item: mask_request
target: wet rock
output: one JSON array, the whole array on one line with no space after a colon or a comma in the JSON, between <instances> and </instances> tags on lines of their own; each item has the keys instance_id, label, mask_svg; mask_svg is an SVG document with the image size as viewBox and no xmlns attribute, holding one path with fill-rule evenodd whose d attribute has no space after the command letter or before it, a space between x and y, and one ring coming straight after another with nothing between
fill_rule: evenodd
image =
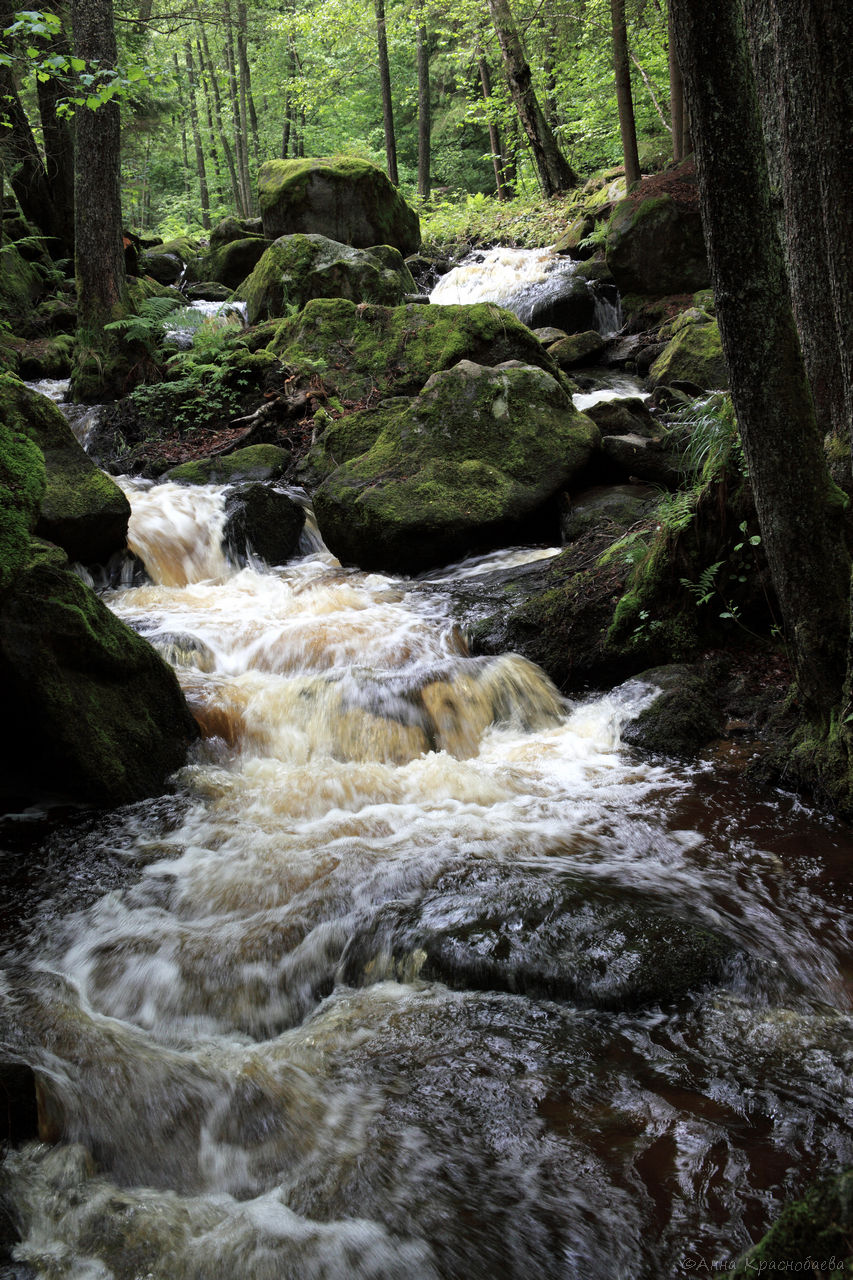
<instances>
[{"instance_id":1,"label":"wet rock","mask_svg":"<svg viewBox=\"0 0 853 1280\"><path fill-rule=\"evenodd\" d=\"M636 678L639 683L657 688L659 693L654 702L623 728L622 742L648 753L687 758L693 758L705 744L723 732L724 716L718 697L719 683L716 673L707 669L679 664L672 664L643 672Z\"/></svg>"},{"instance_id":2,"label":"wet rock","mask_svg":"<svg viewBox=\"0 0 853 1280\"><path fill-rule=\"evenodd\" d=\"M687 911L658 901L631 887L547 870L501 865L473 867L446 873L418 901L392 903L381 909L368 927L349 942L341 961L341 977L352 986L390 978L408 982L415 978L441 981L455 989L507 991L603 1009L620 1010L665 1003L718 979L735 948Z\"/></svg>"},{"instance_id":3,"label":"wet rock","mask_svg":"<svg viewBox=\"0 0 853 1280\"><path fill-rule=\"evenodd\" d=\"M191 301L226 302L231 298L232 289L221 283L211 280L188 286L186 290L186 297Z\"/></svg>"},{"instance_id":4,"label":"wet rock","mask_svg":"<svg viewBox=\"0 0 853 1280\"><path fill-rule=\"evenodd\" d=\"M404 255L416 252L421 244L419 218L380 169L366 161L352 157L268 160L261 166L258 177L259 195L264 234L271 239L296 233L316 233L342 243L364 248L379 245L392 245Z\"/></svg>"},{"instance_id":5,"label":"wet rock","mask_svg":"<svg viewBox=\"0 0 853 1280\"><path fill-rule=\"evenodd\" d=\"M223 218L210 232L210 243L211 249L218 249L227 244L243 239L252 234L258 234L262 231L260 221L256 219L248 220L241 220L234 217Z\"/></svg>"},{"instance_id":6,"label":"wet rock","mask_svg":"<svg viewBox=\"0 0 853 1280\"><path fill-rule=\"evenodd\" d=\"M298 552L300 536L305 522L305 509L289 496L263 484L253 483L235 488L228 496L225 509L226 521L223 532L223 542L229 554L237 563L245 564L251 554L255 555L270 565L282 565Z\"/></svg>"},{"instance_id":7,"label":"wet rock","mask_svg":"<svg viewBox=\"0 0 853 1280\"><path fill-rule=\"evenodd\" d=\"M290 454L278 446L270 444L258 444L239 449L229 454L197 459L170 469L164 474L163 479L183 484L198 484L235 483L241 481L263 481L279 479L283 474L290 462Z\"/></svg>"},{"instance_id":8,"label":"wet rock","mask_svg":"<svg viewBox=\"0 0 853 1280\"><path fill-rule=\"evenodd\" d=\"M199 638L187 632L162 632L149 637L151 643L166 661L172 666L190 667L208 673L214 670L216 663L215 655L209 646Z\"/></svg>"},{"instance_id":9,"label":"wet rock","mask_svg":"<svg viewBox=\"0 0 853 1280\"><path fill-rule=\"evenodd\" d=\"M69 334L61 334L57 337L36 339L27 342L19 348L19 368L21 377L27 380L36 381L47 378L58 379L69 377L71 371L73 340Z\"/></svg>"},{"instance_id":10,"label":"wet rock","mask_svg":"<svg viewBox=\"0 0 853 1280\"><path fill-rule=\"evenodd\" d=\"M28 560L3 596L0 614L0 674L5 692L5 711L16 732L6 735L0 780L3 798L19 804L47 798L96 805L119 805L162 790L166 777L183 763L188 745L198 733L173 672L147 642L122 623L78 577L63 567L62 554L48 544L34 542Z\"/></svg>"},{"instance_id":11,"label":"wet rock","mask_svg":"<svg viewBox=\"0 0 853 1280\"><path fill-rule=\"evenodd\" d=\"M145 251L140 257L140 269L160 284L173 285L178 281L182 274L184 265L181 259L177 254L152 251Z\"/></svg>"},{"instance_id":12,"label":"wet rock","mask_svg":"<svg viewBox=\"0 0 853 1280\"><path fill-rule=\"evenodd\" d=\"M452 265L450 261L444 258L433 258L419 253L410 255L405 258L405 264L412 276L418 288L429 294L442 276L452 269Z\"/></svg>"},{"instance_id":13,"label":"wet rock","mask_svg":"<svg viewBox=\"0 0 853 1280\"><path fill-rule=\"evenodd\" d=\"M606 520L612 525L625 530L648 514L660 495L653 487L624 484L609 486L599 486L584 492L572 499L561 521L561 528L564 542L571 543Z\"/></svg>"},{"instance_id":14,"label":"wet rock","mask_svg":"<svg viewBox=\"0 0 853 1280\"><path fill-rule=\"evenodd\" d=\"M45 397L31 391L15 380L6 380L0 393L0 417L11 430L27 436L42 452L46 470L46 487L41 500L35 534L61 546L71 559L87 564L105 563L113 553L124 548L130 511L128 500L112 479L99 470L77 441L61 411Z\"/></svg>"},{"instance_id":15,"label":"wet rock","mask_svg":"<svg viewBox=\"0 0 853 1280\"><path fill-rule=\"evenodd\" d=\"M619 436L610 434L602 439L602 450L617 470L626 477L635 476L642 480L668 487L677 487L684 477L680 455L669 451L657 440L634 434Z\"/></svg>"},{"instance_id":16,"label":"wet rock","mask_svg":"<svg viewBox=\"0 0 853 1280\"><path fill-rule=\"evenodd\" d=\"M15 1146L23 1142L38 1139L38 1113L36 1097L36 1081L32 1069L23 1063L0 1060L0 1150L6 1144ZM0 1240L2 1240L2 1203L0 1199Z\"/></svg>"},{"instance_id":17,"label":"wet rock","mask_svg":"<svg viewBox=\"0 0 853 1280\"><path fill-rule=\"evenodd\" d=\"M395 306L402 303L406 295L416 294L416 285L398 250L386 245L360 249L314 234L295 234L281 237L269 245L239 289L239 294L247 303L249 324L289 314L316 298L346 298L353 302Z\"/></svg>"},{"instance_id":18,"label":"wet rock","mask_svg":"<svg viewBox=\"0 0 853 1280\"><path fill-rule=\"evenodd\" d=\"M649 367L648 376L652 385L688 382L702 389L729 388L728 371L723 353L718 326L716 320L692 318L681 326Z\"/></svg>"},{"instance_id":19,"label":"wet rock","mask_svg":"<svg viewBox=\"0 0 853 1280\"><path fill-rule=\"evenodd\" d=\"M557 327L570 335L592 330L595 308L594 298L585 278L576 274L563 277L561 287L558 292L543 297L534 302L531 315L527 321L530 328Z\"/></svg>"},{"instance_id":20,"label":"wet rock","mask_svg":"<svg viewBox=\"0 0 853 1280\"><path fill-rule=\"evenodd\" d=\"M594 330L589 330L560 339L548 347L549 353L563 370L594 363L604 350L605 342L601 334Z\"/></svg>"},{"instance_id":21,"label":"wet rock","mask_svg":"<svg viewBox=\"0 0 853 1280\"><path fill-rule=\"evenodd\" d=\"M535 530L544 541L549 530L556 533L557 509L552 500L586 464L600 437L592 422L576 411L564 389L546 372L529 366L489 368L464 360L450 370L433 375L417 398L395 399L332 424L308 457L316 472L327 476L314 495L315 513L325 542L339 558L364 568L409 573L455 560L472 551L530 539Z\"/></svg>"},{"instance_id":22,"label":"wet rock","mask_svg":"<svg viewBox=\"0 0 853 1280\"><path fill-rule=\"evenodd\" d=\"M252 236L229 242L211 253L205 261L206 273L210 278L231 290L236 290L254 270L270 246L271 241L261 236Z\"/></svg>"},{"instance_id":23,"label":"wet rock","mask_svg":"<svg viewBox=\"0 0 853 1280\"><path fill-rule=\"evenodd\" d=\"M637 435L651 437L659 433L660 427L649 411L645 402L637 396L625 399L602 401L583 411L598 425L602 436L615 435Z\"/></svg>"},{"instance_id":24,"label":"wet rock","mask_svg":"<svg viewBox=\"0 0 853 1280\"><path fill-rule=\"evenodd\" d=\"M564 330L551 326L545 326L533 330L534 336L547 348L560 340L569 336Z\"/></svg>"}]
</instances>

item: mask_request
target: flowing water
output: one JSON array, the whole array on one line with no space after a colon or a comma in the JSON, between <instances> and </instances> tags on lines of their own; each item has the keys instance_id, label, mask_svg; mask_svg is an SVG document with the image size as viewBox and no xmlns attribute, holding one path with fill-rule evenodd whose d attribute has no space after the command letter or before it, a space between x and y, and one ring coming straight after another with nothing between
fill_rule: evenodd
<instances>
[{"instance_id":1,"label":"flowing water","mask_svg":"<svg viewBox=\"0 0 853 1280\"><path fill-rule=\"evenodd\" d=\"M569 258L554 253L552 249L522 249L499 247L486 251L476 251L440 279L430 295L431 304L470 304L483 301L493 302L512 311L526 325L552 301L558 299L572 283L577 264Z\"/></svg>"},{"instance_id":2,"label":"flowing water","mask_svg":"<svg viewBox=\"0 0 853 1280\"><path fill-rule=\"evenodd\" d=\"M63 867L63 883L43 893L0 972L0 1048L38 1072L43 1143L11 1152L1 1173L24 1237L16 1253L48 1278L195 1280L432 1277L658 1278L728 1263L762 1231L785 1198L826 1168L851 1161L850 937L843 877L850 835L781 796L754 797L707 766L689 769L632 759L619 748L620 728L650 697L637 681L597 700L568 704L539 670L519 657L472 658L448 608L448 582L543 554L515 551L410 582L342 569L309 531L303 557L280 569L230 567L221 552L222 490L126 484L134 509L130 538L153 582L111 594L107 601L172 660L206 736L170 795L70 827L43 848L37 868Z\"/></svg>"}]
</instances>

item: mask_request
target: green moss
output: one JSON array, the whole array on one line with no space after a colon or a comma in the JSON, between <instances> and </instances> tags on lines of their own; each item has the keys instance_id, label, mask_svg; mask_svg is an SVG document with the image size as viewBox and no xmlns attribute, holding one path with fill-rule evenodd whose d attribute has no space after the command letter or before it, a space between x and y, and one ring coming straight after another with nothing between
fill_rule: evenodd
<instances>
[{"instance_id":1,"label":"green moss","mask_svg":"<svg viewBox=\"0 0 853 1280\"><path fill-rule=\"evenodd\" d=\"M704 323L687 321L682 325L649 370L649 379L653 385L684 381L692 383L704 389L727 388L729 384L728 372L722 349L718 325L715 321Z\"/></svg>"},{"instance_id":2,"label":"green moss","mask_svg":"<svg viewBox=\"0 0 853 1280\"><path fill-rule=\"evenodd\" d=\"M46 484L46 471L43 455L34 441L20 431L0 423L0 594L8 589L26 562L29 552L30 532L34 528Z\"/></svg>"},{"instance_id":3,"label":"green moss","mask_svg":"<svg viewBox=\"0 0 853 1280\"><path fill-rule=\"evenodd\" d=\"M853 1170L822 1179L800 1199L789 1204L765 1236L740 1262L733 1274L741 1276L798 1272L812 1274L853 1275Z\"/></svg>"},{"instance_id":4,"label":"green moss","mask_svg":"<svg viewBox=\"0 0 853 1280\"><path fill-rule=\"evenodd\" d=\"M289 464L290 456L286 451L274 445L258 444L238 450L226 456L204 458L175 467L165 474L164 479L185 484L224 484L244 480L276 479L283 474Z\"/></svg>"}]
</instances>

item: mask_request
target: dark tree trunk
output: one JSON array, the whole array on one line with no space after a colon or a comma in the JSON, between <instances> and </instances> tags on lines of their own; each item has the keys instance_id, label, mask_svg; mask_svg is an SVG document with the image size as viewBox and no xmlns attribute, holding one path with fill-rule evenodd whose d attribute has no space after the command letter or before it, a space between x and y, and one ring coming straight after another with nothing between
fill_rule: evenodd
<instances>
[{"instance_id":1,"label":"dark tree trunk","mask_svg":"<svg viewBox=\"0 0 853 1280\"><path fill-rule=\"evenodd\" d=\"M504 157L498 128L492 118L490 106L492 95L491 77L488 65L485 59L481 56L478 61L478 69L483 96L486 106L491 154L495 177L496 189L499 200L504 201L512 198L513 191L507 182L505 174Z\"/></svg>"},{"instance_id":2,"label":"dark tree trunk","mask_svg":"<svg viewBox=\"0 0 853 1280\"><path fill-rule=\"evenodd\" d=\"M76 396L90 400L115 388L128 362L117 355L118 341L103 325L126 315L131 309L126 278L120 193L120 109L115 99L92 110L81 106L75 116L75 258L78 310L77 347L73 384ZM74 0L72 12L75 55L89 66L96 64L102 69L115 67L117 54L110 0Z\"/></svg>"},{"instance_id":3,"label":"dark tree trunk","mask_svg":"<svg viewBox=\"0 0 853 1280\"><path fill-rule=\"evenodd\" d=\"M418 194L423 198L428 198L431 188L430 173L431 127L431 92L429 66L428 36L424 27L419 20L417 30L418 119Z\"/></svg>"},{"instance_id":4,"label":"dark tree trunk","mask_svg":"<svg viewBox=\"0 0 853 1280\"><path fill-rule=\"evenodd\" d=\"M68 86L60 77L52 76L46 81L36 80L44 150L46 175L51 191L56 220L54 234L58 235L67 256L73 257L74 235L74 138L72 124L57 113L57 104L67 93ZM62 21L62 30L49 41L45 51L50 55L68 56L71 50L68 28L69 14L61 5L50 8Z\"/></svg>"},{"instance_id":5,"label":"dark tree trunk","mask_svg":"<svg viewBox=\"0 0 853 1280\"><path fill-rule=\"evenodd\" d=\"M187 205L191 207L192 199L190 183L190 171L186 124L186 116L180 71L180 65L177 52L173 51L173 64L175 76L176 93L180 114L180 127L183 183ZM172 120L173 126L175 121L173 116Z\"/></svg>"},{"instance_id":6,"label":"dark tree trunk","mask_svg":"<svg viewBox=\"0 0 853 1280\"><path fill-rule=\"evenodd\" d=\"M685 158L685 113L682 75L676 54L670 13L668 33L668 53L670 104L670 121L672 133L672 146L673 162L678 163Z\"/></svg>"},{"instance_id":7,"label":"dark tree trunk","mask_svg":"<svg viewBox=\"0 0 853 1280\"><path fill-rule=\"evenodd\" d=\"M531 75L507 0L489 0L489 8L500 45L505 69L514 104L529 143L541 191L546 197L571 189L578 184L578 177L561 153L553 133L540 107L532 84Z\"/></svg>"},{"instance_id":8,"label":"dark tree trunk","mask_svg":"<svg viewBox=\"0 0 853 1280\"><path fill-rule=\"evenodd\" d=\"M237 168L231 146L224 126L221 95L204 25L199 18L200 26L200 34L206 73L204 80L210 87L213 99L216 123L222 149L229 175L235 212L242 215L242 203Z\"/></svg>"},{"instance_id":9,"label":"dark tree trunk","mask_svg":"<svg viewBox=\"0 0 853 1280\"><path fill-rule=\"evenodd\" d=\"M826 723L840 703L849 630L849 561L844 545L841 497L830 481L795 326L782 253L774 220L757 100L738 0L720 0L714 5L697 5L691 0L672 0L673 29L691 117L698 168L701 208L722 339L763 540L793 656L798 687L810 715Z\"/></svg>"},{"instance_id":10,"label":"dark tree trunk","mask_svg":"<svg viewBox=\"0 0 853 1280\"><path fill-rule=\"evenodd\" d=\"M397 187L399 181L398 174L389 61L388 56L384 0L374 0L376 18L381 100L383 113L383 123L386 152L386 163L389 180Z\"/></svg>"},{"instance_id":11,"label":"dark tree trunk","mask_svg":"<svg viewBox=\"0 0 853 1280\"><path fill-rule=\"evenodd\" d=\"M635 120L633 104L625 9L625 0L611 0L612 42L616 94L625 169L626 185L629 188L640 180L641 176L637 145Z\"/></svg>"},{"instance_id":12,"label":"dark tree trunk","mask_svg":"<svg viewBox=\"0 0 853 1280\"><path fill-rule=\"evenodd\" d=\"M199 124L196 97L196 79L190 41L188 37L185 42L185 59L188 81L189 112L193 137L200 196L202 226L206 229L210 228L209 194L201 135Z\"/></svg>"}]
</instances>

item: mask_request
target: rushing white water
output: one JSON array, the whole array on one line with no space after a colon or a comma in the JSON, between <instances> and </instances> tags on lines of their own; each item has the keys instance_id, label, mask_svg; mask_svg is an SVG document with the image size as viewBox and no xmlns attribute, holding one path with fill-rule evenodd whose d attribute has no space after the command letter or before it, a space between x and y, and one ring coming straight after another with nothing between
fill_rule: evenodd
<instances>
[{"instance_id":1,"label":"rushing white water","mask_svg":"<svg viewBox=\"0 0 853 1280\"><path fill-rule=\"evenodd\" d=\"M719 786L704 791L703 774L630 758L620 750L620 728L652 695L640 681L588 702L569 705L539 670L518 656L471 658L439 587L538 553L499 553L413 583L344 569L323 549L276 570L229 567L220 550L224 490L125 483L134 508L130 539L154 581L107 598L173 662L206 736L171 797L111 815L77 854L89 868L120 864L108 886L63 911L47 909L0 978L0 1049L40 1073L42 1135L57 1145L30 1145L8 1155L9 1193L23 1238L15 1254L51 1278L276 1280L280 1277L596 1277L681 1275L687 1258L734 1259L785 1196L826 1164L851 1160L851 1018L842 969L851 944L844 901L820 890L812 845L781 861L764 843L798 824L771 802L744 817L718 809Z\"/></svg>"},{"instance_id":2,"label":"rushing white water","mask_svg":"<svg viewBox=\"0 0 853 1280\"><path fill-rule=\"evenodd\" d=\"M641 381L628 375L610 376L607 386L592 391L575 393L572 397L575 407L582 412L596 404L614 400L634 398L645 400L649 398L650 393L645 390Z\"/></svg>"},{"instance_id":3,"label":"rushing white water","mask_svg":"<svg viewBox=\"0 0 853 1280\"><path fill-rule=\"evenodd\" d=\"M576 270L576 262L549 249L519 249L500 247L484 252L475 252L441 278L430 295L431 304L467 304L484 301L494 302L510 310L525 324L529 324L537 311L541 311L547 302L561 296L570 285Z\"/></svg>"},{"instance_id":4,"label":"rushing white water","mask_svg":"<svg viewBox=\"0 0 853 1280\"><path fill-rule=\"evenodd\" d=\"M55 403L65 402L70 388L70 379L45 379L24 383L29 389L50 399Z\"/></svg>"}]
</instances>

